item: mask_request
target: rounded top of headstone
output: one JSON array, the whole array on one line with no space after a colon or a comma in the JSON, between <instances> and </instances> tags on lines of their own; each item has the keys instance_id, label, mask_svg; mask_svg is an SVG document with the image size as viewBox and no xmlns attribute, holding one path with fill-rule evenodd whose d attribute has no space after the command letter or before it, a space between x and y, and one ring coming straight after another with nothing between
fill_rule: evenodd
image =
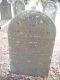
<instances>
[{"instance_id":1,"label":"rounded top of headstone","mask_svg":"<svg viewBox=\"0 0 60 80\"><path fill-rule=\"evenodd\" d=\"M47 7L48 6L49 6L57 8L57 7L54 1L48 1Z\"/></svg>"},{"instance_id":2,"label":"rounded top of headstone","mask_svg":"<svg viewBox=\"0 0 60 80\"><path fill-rule=\"evenodd\" d=\"M25 5L24 0L15 0L14 4L17 5L15 4L20 4Z\"/></svg>"},{"instance_id":3,"label":"rounded top of headstone","mask_svg":"<svg viewBox=\"0 0 60 80\"><path fill-rule=\"evenodd\" d=\"M39 25L42 26L43 25L43 27L46 27L44 25L47 25L47 29L48 27L50 28L51 27L51 31L53 32L54 31L56 32L56 29L55 30L52 29L55 27L55 25L53 22L47 15L38 11L22 11L22 12L20 12L20 14L17 15L15 18L13 18L10 24L12 26L12 25L15 25L16 26L17 25L17 27L20 25L21 26L21 25L28 24L29 26L32 26L33 25L35 27L35 25ZM17 24L15 25L15 24ZM41 24L43 24L41 25ZM14 27L13 28L14 28Z\"/></svg>"}]
</instances>

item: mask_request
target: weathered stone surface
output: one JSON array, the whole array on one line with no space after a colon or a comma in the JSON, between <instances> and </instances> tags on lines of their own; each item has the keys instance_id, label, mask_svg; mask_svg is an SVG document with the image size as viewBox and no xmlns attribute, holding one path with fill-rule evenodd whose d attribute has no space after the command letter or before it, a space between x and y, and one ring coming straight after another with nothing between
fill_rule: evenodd
<instances>
[{"instance_id":1,"label":"weathered stone surface","mask_svg":"<svg viewBox=\"0 0 60 80\"><path fill-rule=\"evenodd\" d=\"M8 4L7 0L2 0L1 4L0 5L0 10L1 16L1 20L6 20L11 19L11 7L9 3Z\"/></svg>"},{"instance_id":2,"label":"weathered stone surface","mask_svg":"<svg viewBox=\"0 0 60 80\"><path fill-rule=\"evenodd\" d=\"M16 0L13 5L14 13L15 16L21 12L21 11L26 9L25 8L24 0Z\"/></svg>"},{"instance_id":3,"label":"weathered stone surface","mask_svg":"<svg viewBox=\"0 0 60 80\"><path fill-rule=\"evenodd\" d=\"M49 1L46 6L45 8L45 12L54 22L55 20L57 10L57 6L56 6L55 2L51 1Z\"/></svg>"},{"instance_id":4,"label":"weathered stone surface","mask_svg":"<svg viewBox=\"0 0 60 80\"><path fill-rule=\"evenodd\" d=\"M50 19L50 18L43 14L39 12L25 11L22 12L12 20L9 26L8 33L9 48L11 61L11 71L14 73L18 74L18 73L22 74L35 75L47 75L49 70L49 68L51 57L53 50L54 43L55 37L56 32L55 27L53 23Z\"/></svg>"}]
</instances>

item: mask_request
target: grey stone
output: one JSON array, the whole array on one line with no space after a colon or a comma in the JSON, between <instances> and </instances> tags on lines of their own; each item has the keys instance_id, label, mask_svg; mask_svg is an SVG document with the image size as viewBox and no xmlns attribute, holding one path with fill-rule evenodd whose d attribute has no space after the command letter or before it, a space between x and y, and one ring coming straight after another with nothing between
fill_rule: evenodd
<instances>
[{"instance_id":1,"label":"grey stone","mask_svg":"<svg viewBox=\"0 0 60 80\"><path fill-rule=\"evenodd\" d=\"M1 18L1 20L6 20L11 19L11 7L9 3L8 4L7 0L2 0L1 4L0 5Z\"/></svg>"},{"instance_id":2,"label":"grey stone","mask_svg":"<svg viewBox=\"0 0 60 80\"><path fill-rule=\"evenodd\" d=\"M55 2L51 1L49 1L46 6L44 11L45 11L46 14L54 21L55 21L56 14L57 10L57 6L56 6Z\"/></svg>"},{"instance_id":3,"label":"grey stone","mask_svg":"<svg viewBox=\"0 0 60 80\"><path fill-rule=\"evenodd\" d=\"M9 48L9 52L11 60L10 64L11 66L11 71L14 73L18 74L19 73L21 74L34 75L32 76L37 75L48 75L48 73L50 65L51 57L53 52L53 48L54 44L56 31L55 26L52 21L51 21L49 17L42 13L33 11L34 12L30 11L24 11L22 12L12 20L9 26L8 30L8 34Z\"/></svg>"},{"instance_id":4,"label":"grey stone","mask_svg":"<svg viewBox=\"0 0 60 80\"><path fill-rule=\"evenodd\" d=\"M23 0L16 0L13 5L14 13L15 16L19 14L22 10L25 10L25 5Z\"/></svg>"}]
</instances>

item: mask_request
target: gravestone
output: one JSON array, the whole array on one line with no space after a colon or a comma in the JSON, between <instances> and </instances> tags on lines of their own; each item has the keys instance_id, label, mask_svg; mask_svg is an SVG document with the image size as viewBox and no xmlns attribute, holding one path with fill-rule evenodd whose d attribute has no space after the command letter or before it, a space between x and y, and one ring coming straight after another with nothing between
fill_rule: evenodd
<instances>
[{"instance_id":1,"label":"gravestone","mask_svg":"<svg viewBox=\"0 0 60 80\"><path fill-rule=\"evenodd\" d=\"M14 73L19 74L34 75L32 76L37 75L48 75L49 68L52 54L53 53L53 49L55 37L56 32L55 27L55 26L48 16L47 16L44 14L40 12L32 11L24 11L22 12L12 20L9 26L8 31L8 36L9 48L9 52L11 60L10 64L11 68L11 71Z\"/></svg>"},{"instance_id":2,"label":"gravestone","mask_svg":"<svg viewBox=\"0 0 60 80\"><path fill-rule=\"evenodd\" d=\"M8 4L7 0L2 0L2 2L0 4L0 8L1 16L1 20L6 20L11 19L11 7L9 3Z\"/></svg>"},{"instance_id":3,"label":"gravestone","mask_svg":"<svg viewBox=\"0 0 60 80\"><path fill-rule=\"evenodd\" d=\"M24 0L16 0L13 5L14 13L15 16L21 12L21 11L26 9L25 8Z\"/></svg>"},{"instance_id":4,"label":"gravestone","mask_svg":"<svg viewBox=\"0 0 60 80\"><path fill-rule=\"evenodd\" d=\"M55 20L57 10L57 6L56 6L55 2L51 1L49 1L46 6L45 8L45 12L54 22Z\"/></svg>"}]
</instances>

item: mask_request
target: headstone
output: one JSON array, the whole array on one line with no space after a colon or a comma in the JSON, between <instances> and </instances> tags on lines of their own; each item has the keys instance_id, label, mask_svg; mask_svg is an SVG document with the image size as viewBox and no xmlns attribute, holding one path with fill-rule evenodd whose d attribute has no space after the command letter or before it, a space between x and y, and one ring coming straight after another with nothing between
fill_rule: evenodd
<instances>
[{"instance_id":1,"label":"headstone","mask_svg":"<svg viewBox=\"0 0 60 80\"><path fill-rule=\"evenodd\" d=\"M25 10L25 5L23 0L16 0L13 5L14 10L14 14L15 16L21 12L23 10Z\"/></svg>"},{"instance_id":2,"label":"headstone","mask_svg":"<svg viewBox=\"0 0 60 80\"><path fill-rule=\"evenodd\" d=\"M17 15L23 10L25 9L25 7L24 0L7 0L9 4L10 2L11 6L11 10L12 18L13 18Z\"/></svg>"},{"instance_id":3,"label":"headstone","mask_svg":"<svg viewBox=\"0 0 60 80\"><path fill-rule=\"evenodd\" d=\"M1 20L6 20L11 19L11 7L9 3L8 4L7 0L2 0L1 4L0 5L1 18Z\"/></svg>"},{"instance_id":4,"label":"headstone","mask_svg":"<svg viewBox=\"0 0 60 80\"><path fill-rule=\"evenodd\" d=\"M49 17L48 17L44 14L40 12L32 11L24 11L22 12L12 20L9 26L8 31L8 36L9 48L9 52L11 60L10 64L11 66L11 71L14 73L19 74L34 75L32 76L37 75L48 75L49 68L52 54L53 53L53 49L55 37L56 32L55 27L55 26L52 21L51 21Z\"/></svg>"},{"instance_id":5,"label":"headstone","mask_svg":"<svg viewBox=\"0 0 60 80\"><path fill-rule=\"evenodd\" d=\"M45 12L54 22L55 20L57 10L57 6L56 6L55 2L51 1L49 1L46 6L45 8Z\"/></svg>"}]
</instances>

